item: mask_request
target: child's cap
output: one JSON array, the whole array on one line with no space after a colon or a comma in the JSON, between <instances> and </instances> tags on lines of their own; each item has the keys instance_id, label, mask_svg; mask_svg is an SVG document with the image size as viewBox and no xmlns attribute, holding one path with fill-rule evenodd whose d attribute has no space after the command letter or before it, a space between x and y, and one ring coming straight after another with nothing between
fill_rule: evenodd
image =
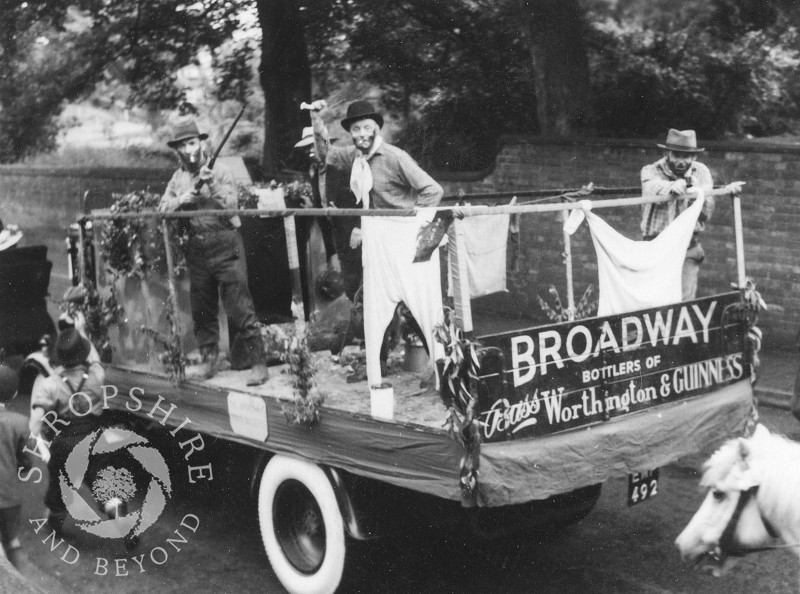
<instances>
[{"instance_id":1,"label":"child's cap","mask_svg":"<svg viewBox=\"0 0 800 594\"><path fill-rule=\"evenodd\" d=\"M14 397L17 391L19 380L17 372L7 365L3 364L0 364L0 402L8 402Z\"/></svg>"}]
</instances>

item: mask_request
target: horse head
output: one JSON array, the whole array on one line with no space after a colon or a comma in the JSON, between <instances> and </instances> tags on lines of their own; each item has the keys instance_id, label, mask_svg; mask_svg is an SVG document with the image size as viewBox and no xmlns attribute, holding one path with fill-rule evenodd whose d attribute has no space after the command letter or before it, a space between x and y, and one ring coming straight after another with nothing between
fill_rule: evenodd
<instances>
[{"instance_id":1,"label":"horse head","mask_svg":"<svg viewBox=\"0 0 800 594\"><path fill-rule=\"evenodd\" d=\"M701 486L709 490L702 504L675 542L684 560L700 562L707 558L721 567L729 555L740 555L750 550L766 547L775 542L777 535L772 523L764 514L762 488L765 478L765 464L764 455L769 455L772 437L765 427L758 425L752 437L729 440L705 462Z\"/></svg>"}]
</instances>

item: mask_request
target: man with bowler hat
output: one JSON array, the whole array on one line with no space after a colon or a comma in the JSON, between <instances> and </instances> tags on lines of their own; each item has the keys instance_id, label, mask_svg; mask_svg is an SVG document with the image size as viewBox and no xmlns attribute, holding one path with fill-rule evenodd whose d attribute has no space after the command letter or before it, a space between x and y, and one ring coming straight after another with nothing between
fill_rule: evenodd
<instances>
[{"instance_id":1,"label":"man with bowler hat","mask_svg":"<svg viewBox=\"0 0 800 594\"><path fill-rule=\"evenodd\" d=\"M670 129L665 144L656 144L664 151L661 159L642 168L641 173L642 196L646 197L670 195L673 199L666 202L642 204L641 232L644 240L652 240L680 214L689 204L686 194L694 188L699 188L706 192L704 205L695 227L684 262L682 273L682 297L683 301L695 299L697 292L699 267L705 257L699 236L704 230L714 210L714 197L706 193L713 189L713 180L709 168L696 160L697 154L703 152L705 148L698 148L695 131ZM725 187L731 193L740 193L743 182L733 182Z\"/></svg>"},{"instance_id":2,"label":"man with bowler hat","mask_svg":"<svg viewBox=\"0 0 800 594\"><path fill-rule=\"evenodd\" d=\"M29 422L30 434L41 437L49 445L50 457L48 464L49 484L45 496L45 504L48 509L48 520L54 530L60 532L67 514L66 506L61 496L59 476L73 447L98 427L102 406L102 387L105 377L104 370L89 340L76 328L67 328L56 338L55 353L60 365L51 376L39 379L34 385L31 396L31 416Z\"/></svg>"},{"instance_id":3,"label":"man with bowler hat","mask_svg":"<svg viewBox=\"0 0 800 594\"><path fill-rule=\"evenodd\" d=\"M372 386L382 383L380 351L385 329L393 317L397 304L403 300L421 328L426 347L436 349L432 341L433 329L442 319L441 289L438 256L427 262L413 263L417 234L425 214L415 217L362 217L360 224L351 231L350 247L355 249L363 243L362 254L364 293L364 318L367 361L367 378ZM350 187L356 199L356 208L371 209L411 209L437 206L443 195L443 188L404 151L386 142L381 135L384 120L369 101L359 100L350 104L341 125L350 135L352 143L348 146L329 146L328 132L320 113L328 104L323 100L316 100L310 106L317 155L330 171L335 170L349 173Z\"/></svg>"},{"instance_id":4,"label":"man with bowler hat","mask_svg":"<svg viewBox=\"0 0 800 594\"><path fill-rule=\"evenodd\" d=\"M215 376L219 354L219 337L218 306L220 292L226 314L246 346L252 366L247 379L247 385L260 385L268 378L264 347L248 283L244 246L238 229L240 225L239 216L193 216L188 221L189 238L186 255L190 280L190 301L195 334L203 361L200 376L207 379ZM184 210L236 209L238 205L238 191L233 173L222 164L216 163L213 170L209 167L205 141L208 136L199 130L194 119L181 120L174 128L173 138L166 144L176 152L182 166L173 175L160 202L159 209L165 212Z\"/></svg>"}]
</instances>

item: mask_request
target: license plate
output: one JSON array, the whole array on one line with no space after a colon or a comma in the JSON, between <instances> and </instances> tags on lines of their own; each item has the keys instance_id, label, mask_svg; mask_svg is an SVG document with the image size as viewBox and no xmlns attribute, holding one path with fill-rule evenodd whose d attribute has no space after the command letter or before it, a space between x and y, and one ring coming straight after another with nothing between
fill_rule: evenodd
<instances>
[{"instance_id":1,"label":"license plate","mask_svg":"<svg viewBox=\"0 0 800 594\"><path fill-rule=\"evenodd\" d=\"M659 479L659 469L654 469L644 472L639 472L629 475L627 500L628 506L632 506L658 495Z\"/></svg>"}]
</instances>

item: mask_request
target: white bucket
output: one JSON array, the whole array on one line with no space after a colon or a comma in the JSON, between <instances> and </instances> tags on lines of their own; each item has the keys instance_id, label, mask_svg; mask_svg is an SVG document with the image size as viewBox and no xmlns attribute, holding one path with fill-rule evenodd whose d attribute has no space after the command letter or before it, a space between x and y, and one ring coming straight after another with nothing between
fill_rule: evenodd
<instances>
[{"instance_id":1,"label":"white bucket","mask_svg":"<svg viewBox=\"0 0 800 594\"><path fill-rule=\"evenodd\" d=\"M391 384L384 383L378 386L370 386L370 393L371 415L375 418L379 418L389 420L393 419L394 413L394 395L393 388Z\"/></svg>"}]
</instances>

